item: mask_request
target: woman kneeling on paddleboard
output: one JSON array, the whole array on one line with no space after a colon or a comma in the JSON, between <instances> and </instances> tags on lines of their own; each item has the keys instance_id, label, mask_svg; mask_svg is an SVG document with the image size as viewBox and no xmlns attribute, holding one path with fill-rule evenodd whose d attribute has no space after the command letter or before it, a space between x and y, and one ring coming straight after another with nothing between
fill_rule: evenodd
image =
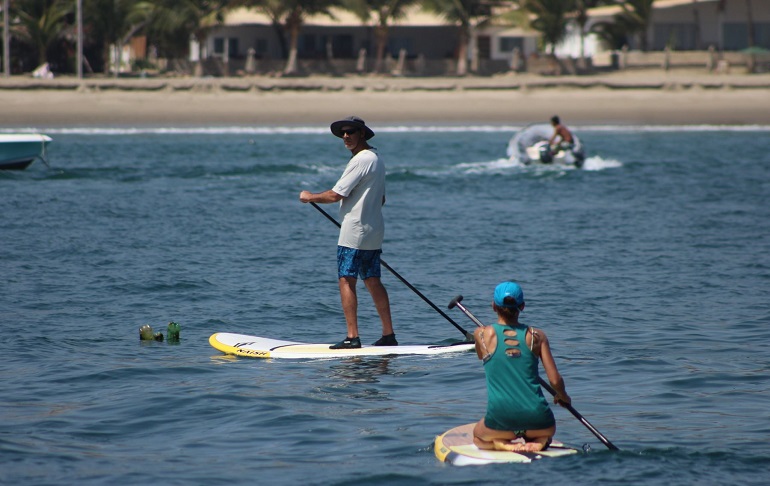
<instances>
[{"instance_id":1,"label":"woman kneeling on paddleboard","mask_svg":"<svg viewBox=\"0 0 770 486\"><path fill-rule=\"evenodd\" d=\"M555 403L571 404L571 400L566 392L563 379L558 371L552 355L547 337L542 330L527 326L518 322L519 315L525 306L523 291L517 283L508 281L500 284L495 289L493 307L498 317L497 324L477 328L474 334L477 356L483 361L487 383L488 401L486 416L477 423L474 429L474 443L481 449L537 452L548 447L556 429L554 416L540 388L538 370L538 358L542 363L551 385L556 390Z\"/></svg>"}]
</instances>

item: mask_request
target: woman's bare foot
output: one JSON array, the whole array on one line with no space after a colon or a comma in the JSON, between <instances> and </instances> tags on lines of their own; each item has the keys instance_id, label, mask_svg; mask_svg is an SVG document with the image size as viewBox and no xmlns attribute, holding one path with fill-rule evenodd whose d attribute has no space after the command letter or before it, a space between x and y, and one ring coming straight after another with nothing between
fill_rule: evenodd
<instances>
[{"instance_id":1,"label":"woman's bare foot","mask_svg":"<svg viewBox=\"0 0 770 486\"><path fill-rule=\"evenodd\" d=\"M528 442L524 444L524 451L529 452L539 452L543 450L544 448L544 444L540 442Z\"/></svg>"},{"instance_id":2,"label":"woman's bare foot","mask_svg":"<svg viewBox=\"0 0 770 486\"><path fill-rule=\"evenodd\" d=\"M518 438L513 441L501 439L496 439L493 441L495 450L501 451L518 452L522 451L522 449L527 444Z\"/></svg>"},{"instance_id":3,"label":"woman's bare foot","mask_svg":"<svg viewBox=\"0 0 770 486\"><path fill-rule=\"evenodd\" d=\"M541 442L523 442L518 439L514 441L502 440L497 439L493 441L495 450L514 452L538 452L544 449L545 444Z\"/></svg>"}]
</instances>

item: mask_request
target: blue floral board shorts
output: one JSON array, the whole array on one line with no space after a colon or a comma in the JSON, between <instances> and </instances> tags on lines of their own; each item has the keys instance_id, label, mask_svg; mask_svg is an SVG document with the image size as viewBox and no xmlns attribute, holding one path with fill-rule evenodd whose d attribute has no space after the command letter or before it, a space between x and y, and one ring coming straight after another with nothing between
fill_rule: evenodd
<instances>
[{"instance_id":1,"label":"blue floral board shorts","mask_svg":"<svg viewBox=\"0 0 770 486\"><path fill-rule=\"evenodd\" d=\"M380 258L381 250L362 250L341 246L337 246L337 253L338 278L349 277L359 278L359 276L364 280L368 278L381 276L381 260Z\"/></svg>"}]
</instances>

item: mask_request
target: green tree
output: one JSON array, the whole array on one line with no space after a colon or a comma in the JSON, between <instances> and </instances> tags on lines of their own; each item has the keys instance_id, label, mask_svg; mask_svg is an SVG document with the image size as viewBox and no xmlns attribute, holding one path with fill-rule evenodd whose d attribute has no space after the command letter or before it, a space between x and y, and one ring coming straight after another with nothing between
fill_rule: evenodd
<instances>
[{"instance_id":1,"label":"green tree","mask_svg":"<svg viewBox=\"0 0 770 486\"><path fill-rule=\"evenodd\" d=\"M10 29L9 6L9 0L3 0L3 33L2 46L3 72L6 77L10 75Z\"/></svg>"},{"instance_id":2,"label":"green tree","mask_svg":"<svg viewBox=\"0 0 770 486\"><path fill-rule=\"evenodd\" d=\"M349 10L356 14L362 21L367 22L375 14L377 23L375 27L375 40L376 46L375 65L372 72L378 73L383 72L385 52L388 42L389 27L392 20L396 20L404 17L408 7L416 3L417 0L348 0L344 5Z\"/></svg>"},{"instance_id":3,"label":"green tree","mask_svg":"<svg viewBox=\"0 0 770 486\"><path fill-rule=\"evenodd\" d=\"M327 15L333 18L331 7L340 5L340 0L251 0L246 4L253 6L262 11L270 17L274 25L282 25L289 38L287 61L283 73L287 75L296 74L297 70L297 64L299 37L302 27L307 16L321 14Z\"/></svg>"},{"instance_id":4,"label":"green tree","mask_svg":"<svg viewBox=\"0 0 770 486\"><path fill-rule=\"evenodd\" d=\"M651 22L654 9L654 0L626 0L620 4L623 11L615 16L615 20L629 29L629 33L637 35L639 40L641 51L647 51L649 42L647 32Z\"/></svg>"},{"instance_id":5,"label":"green tree","mask_svg":"<svg viewBox=\"0 0 770 486\"><path fill-rule=\"evenodd\" d=\"M486 24L493 18L493 8L499 4L490 0L423 0L423 7L428 10L444 17L447 22L459 26L457 53L457 75L462 76L466 75L468 70L467 62L468 58L468 44L473 34L473 30Z\"/></svg>"},{"instance_id":6,"label":"green tree","mask_svg":"<svg viewBox=\"0 0 770 486\"><path fill-rule=\"evenodd\" d=\"M591 27L591 31L599 36L606 48L613 50L617 50L621 49L628 44L628 40L627 35L630 30L630 26L627 25L625 20L616 18L612 21L606 22L598 22Z\"/></svg>"},{"instance_id":7,"label":"green tree","mask_svg":"<svg viewBox=\"0 0 770 486\"><path fill-rule=\"evenodd\" d=\"M588 10L594 8L601 6L615 3L614 0L575 0L576 14L576 21L580 29L580 56L581 60L585 59L585 45L586 25L589 19Z\"/></svg>"},{"instance_id":8,"label":"green tree","mask_svg":"<svg viewBox=\"0 0 770 486\"><path fill-rule=\"evenodd\" d=\"M236 3L230 0L160 0L153 2L155 6L150 26L150 31L153 37L158 43L177 57L186 52L191 37L195 38L199 47L203 44L210 29L222 23L224 15L229 8L233 7ZM198 52L195 73L196 77L202 75L202 69L200 52Z\"/></svg>"},{"instance_id":9,"label":"green tree","mask_svg":"<svg viewBox=\"0 0 770 486\"><path fill-rule=\"evenodd\" d=\"M241 6L247 7L256 9L266 14L271 20L271 25L275 31L277 38L279 42L282 56L283 59L287 59L289 54L289 49L286 40L286 33L283 24L283 17L287 12L287 8L281 0L241 0Z\"/></svg>"},{"instance_id":10,"label":"green tree","mask_svg":"<svg viewBox=\"0 0 770 486\"><path fill-rule=\"evenodd\" d=\"M11 4L9 16L18 18L18 23L14 25L12 29L15 36L21 40L35 47L37 57L36 61L38 65L48 62L48 50L57 42L63 39L68 26L67 17L73 11L75 4L70 0L17 0Z\"/></svg>"},{"instance_id":11,"label":"green tree","mask_svg":"<svg viewBox=\"0 0 770 486\"><path fill-rule=\"evenodd\" d=\"M116 63L114 70L115 76L119 75L121 54L123 46L127 42L151 20L155 8L152 2L140 0L84 0L84 22L89 25L91 34L102 47L102 56L105 75L110 72L110 46L114 46L114 55Z\"/></svg>"},{"instance_id":12,"label":"green tree","mask_svg":"<svg viewBox=\"0 0 770 486\"><path fill-rule=\"evenodd\" d=\"M542 34L542 41L546 44L550 45L550 54L555 56L555 49L557 44L565 37L568 20L568 14L576 10L575 0L524 0L522 3L523 8L530 12L533 16L530 24L532 28Z\"/></svg>"}]
</instances>

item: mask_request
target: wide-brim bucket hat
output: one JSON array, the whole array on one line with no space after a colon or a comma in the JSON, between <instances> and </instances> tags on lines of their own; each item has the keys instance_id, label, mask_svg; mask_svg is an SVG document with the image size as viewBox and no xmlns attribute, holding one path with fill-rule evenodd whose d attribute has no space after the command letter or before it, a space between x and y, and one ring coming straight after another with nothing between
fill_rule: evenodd
<instances>
[{"instance_id":1,"label":"wide-brim bucket hat","mask_svg":"<svg viewBox=\"0 0 770 486\"><path fill-rule=\"evenodd\" d=\"M349 116L347 118L333 122L330 127L333 134L340 138L344 137L341 131L343 127L348 126L356 127L365 131L365 139L368 140L375 136L374 132L368 127L363 119L357 116Z\"/></svg>"}]
</instances>

